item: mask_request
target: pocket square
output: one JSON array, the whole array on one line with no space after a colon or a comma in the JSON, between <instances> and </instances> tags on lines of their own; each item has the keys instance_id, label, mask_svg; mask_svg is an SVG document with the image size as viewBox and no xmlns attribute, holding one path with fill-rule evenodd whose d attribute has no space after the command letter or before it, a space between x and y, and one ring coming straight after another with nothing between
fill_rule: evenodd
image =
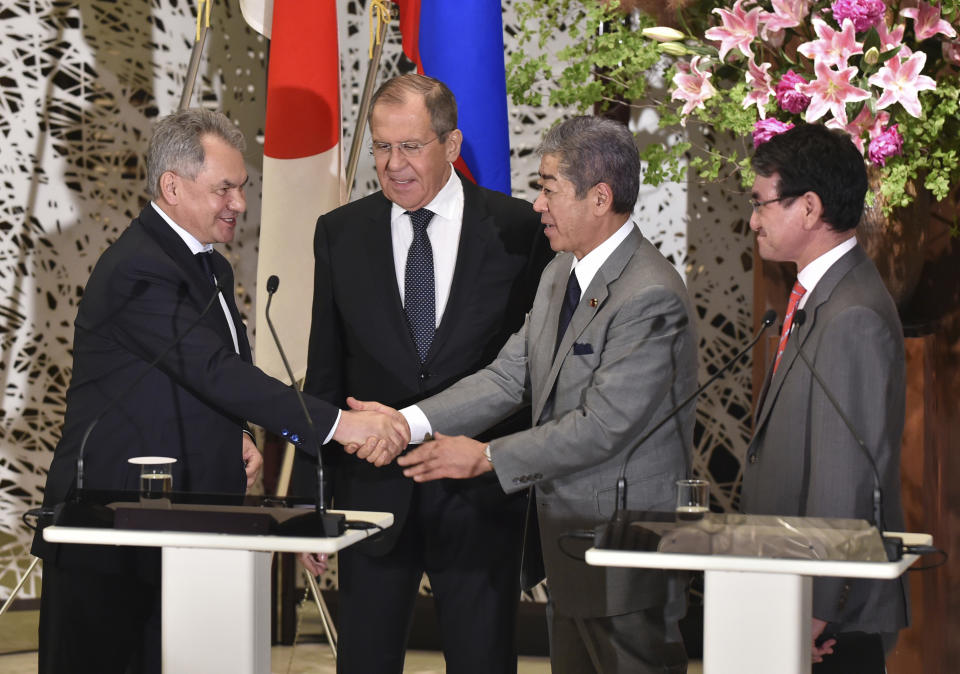
<instances>
[{"instance_id":1,"label":"pocket square","mask_svg":"<svg viewBox=\"0 0 960 674\"><path fill-rule=\"evenodd\" d=\"M573 355L586 355L593 354L594 352L591 344L587 343L573 343Z\"/></svg>"}]
</instances>

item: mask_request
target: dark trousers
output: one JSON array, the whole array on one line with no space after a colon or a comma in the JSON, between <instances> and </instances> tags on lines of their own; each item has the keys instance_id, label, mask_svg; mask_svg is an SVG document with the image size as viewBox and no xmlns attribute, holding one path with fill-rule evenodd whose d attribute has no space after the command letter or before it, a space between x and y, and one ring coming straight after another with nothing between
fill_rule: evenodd
<instances>
[{"instance_id":1,"label":"dark trousers","mask_svg":"<svg viewBox=\"0 0 960 674\"><path fill-rule=\"evenodd\" d=\"M43 568L39 631L39 674L158 674L161 670L160 639L160 588L158 584L146 582L136 574L102 573L82 568L60 568L54 563L45 562Z\"/></svg>"},{"instance_id":2,"label":"dark trousers","mask_svg":"<svg viewBox=\"0 0 960 674\"><path fill-rule=\"evenodd\" d=\"M687 670L687 656L678 625L679 618L665 615L664 607L660 606L622 615L584 618L563 616L551 602L547 608L549 625L551 670L555 674L684 674Z\"/></svg>"},{"instance_id":3,"label":"dark trousers","mask_svg":"<svg viewBox=\"0 0 960 674\"><path fill-rule=\"evenodd\" d=\"M339 553L338 674L402 674L406 646L421 577L425 571L429 579L438 617L446 670L450 674L504 674L517 672L516 621L519 597L519 558L522 518L519 513L481 509L458 492L446 490L442 482L416 485L412 504L396 546L388 554L376 557L348 548Z\"/></svg>"},{"instance_id":4,"label":"dark trousers","mask_svg":"<svg viewBox=\"0 0 960 674\"><path fill-rule=\"evenodd\" d=\"M896 640L896 635L882 635L878 633L852 632L844 632L836 634L825 634L817 641L823 641L831 638L836 639L832 654L824 655L822 663L815 663L812 668L812 674L885 674L885 651L891 650Z\"/></svg>"}]
</instances>

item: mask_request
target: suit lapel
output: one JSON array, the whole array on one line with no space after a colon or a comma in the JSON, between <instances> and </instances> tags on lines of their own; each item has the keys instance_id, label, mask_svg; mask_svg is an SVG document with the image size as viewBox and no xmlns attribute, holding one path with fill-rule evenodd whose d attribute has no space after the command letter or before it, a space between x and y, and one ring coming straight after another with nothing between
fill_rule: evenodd
<instances>
[{"instance_id":1,"label":"suit lapel","mask_svg":"<svg viewBox=\"0 0 960 674\"><path fill-rule=\"evenodd\" d=\"M539 419L553 389L560 370L573 345L605 304L609 295L609 285L619 278L627 264L644 239L638 229L634 227L624 241L613 251L597 272L584 293L560 342L545 380L540 385L532 381L534 395L533 419ZM550 305L546 315L543 333L549 334L548 327L553 326L555 334L559 318L559 313L566 287L569 266L561 264L552 286ZM551 358L552 353L541 347L539 357Z\"/></svg>"},{"instance_id":2,"label":"suit lapel","mask_svg":"<svg viewBox=\"0 0 960 674\"><path fill-rule=\"evenodd\" d=\"M394 258L391 224L391 203L381 192L375 208L371 209L364 221L358 224L358 237L366 253L367 264L358 266L366 276L365 283L371 290L360 295L364 302L371 303L370 314L378 317L378 330L384 334L381 343L385 349L397 348L393 357L408 359L418 359L416 347L408 326L396 277L397 262ZM406 261L400 261L401 266Z\"/></svg>"},{"instance_id":3,"label":"suit lapel","mask_svg":"<svg viewBox=\"0 0 960 674\"><path fill-rule=\"evenodd\" d=\"M148 235L157 242L160 247L181 269L185 277L189 280L188 291L201 308L209 301L210 293L206 289L213 290L210 279L206 277L201 266L186 244L156 211L150 203L140 212L139 219Z\"/></svg>"},{"instance_id":4,"label":"suit lapel","mask_svg":"<svg viewBox=\"0 0 960 674\"><path fill-rule=\"evenodd\" d=\"M768 371L765 385L762 393L755 426L755 433L763 426L782 387L788 373L799 356L798 344L803 347L816 327L817 315L820 307L827 302L838 284L853 268L865 259L865 252L857 245L833 264L815 286L804 306L806 319L798 335L796 329L788 340L780 363L775 374Z\"/></svg>"},{"instance_id":5,"label":"suit lapel","mask_svg":"<svg viewBox=\"0 0 960 674\"><path fill-rule=\"evenodd\" d=\"M573 255L569 253L561 253L552 264L550 271L552 275L548 291L547 302L542 321L536 324L531 323L527 340L530 363L530 372L533 395L532 417L535 422L540 418L556 377L556 373L553 368L555 361L553 348L558 327L560 309L564 300L566 286ZM539 315L536 311L533 316Z\"/></svg>"},{"instance_id":6,"label":"suit lapel","mask_svg":"<svg viewBox=\"0 0 960 674\"><path fill-rule=\"evenodd\" d=\"M222 289L222 294L225 300L236 331L237 337L238 353L245 362L252 362L252 355L244 326L236 303L234 274L231 264L216 250L213 257L214 272ZM225 338L232 343L232 338L229 332L229 326L224 322L226 329ZM211 308L212 313L217 309Z\"/></svg>"},{"instance_id":7,"label":"suit lapel","mask_svg":"<svg viewBox=\"0 0 960 674\"><path fill-rule=\"evenodd\" d=\"M140 214L139 219L149 236L155 240L161 248L179 267L188 280L187 289L199 309L205 307L210 300L213 291L212 280L208 278L195 256L181 238L171 228L149 203ZM214 251L212 258L212 266L231 314L237 333L237 340L241 357L247 361L251 361L251 354L244 327L239 314L234 297L234 278L233 271L228 261L218 252ZM233 340L224 313L218 301L215 300L204 320L211 319L221 337L232 350Z\"/></svg>"},{"instance_id":8,"label":"suit lapel","mask_svg":"<svg viewBox=\"0 0 960 674\"><path fill-rule=\"evenodd\" d=\"M462 324L462 314L470 306L469 295L476 286L476 279L480 273L493 231L492 217L489 213L480 191L473 183L461 176L464 195L464 207L456 262L449 296L427 358L427 363L441 350L444 344L450 337L456 326Z\"/></svg>"}]
</instances>

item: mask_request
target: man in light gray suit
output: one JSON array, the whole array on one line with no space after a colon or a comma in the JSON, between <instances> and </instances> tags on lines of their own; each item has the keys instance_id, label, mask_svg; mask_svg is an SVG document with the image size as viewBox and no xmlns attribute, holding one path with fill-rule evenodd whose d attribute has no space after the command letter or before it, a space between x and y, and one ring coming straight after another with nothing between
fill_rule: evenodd
<instances>
[{"instance_id":1,"label":"man in light gray suit","mask_svg":"<svg viewBox=\"0 0 960 674\"><path fill-rule=\"evenodd\" d=\"M491 365L404 412L415 438L435 437L397 460L408 476L419 482L441 478L466 478L493 470L506 493L536 485L538 515L550 598L551 663L554 672L686 672L686 656L677 625L685 610L685 590L679 578L662 572L588 567L581 553L592 541L565 536L570 532L589 531L613 515L615 481L628 454L635 449L626 471L630 509L674 510L676 480L687 475L694 409L685 409L638 448L636 441L696 387L696 340L688 297L680 276L630 220L639 185L639 157L633 136L622 124L599 118L578 116L548 131L540 149L541 193L534 204L556 256L543 273L534 304L522 329L511 337ZM468 438L527 403L532 404L532 428L484 444Z\"/></svg>"},{"instance_id":2,"label":"man in light gray suit","mask_svg":"<svg viewBox=\"0 0 960 674\"><path fill-rule=\"evenodd\" d=\"M902 329L895 306L874 265L857 244L854 231L862 213L867 181L863 158L846 134L815 125L801 125L758 147L752 162L757 174L753 187L751 228L755 230L761 258L796 263L799 272L784 323L778 354L768 374L757 410L754 436L746 456L741 508L747 513L874 519L872 497L878 472L884 502L880 526L902 532L904 525L900 496L900 445L904 422L905 373ZM898 631L909 623L906 579L885 581L817 578L813 587L814 672L883 673L885 650L891 649ZM868 459L798 350L807 357L867 448ZM793 321L802 310L806 321Z\"/></svg>"}]
</instances>

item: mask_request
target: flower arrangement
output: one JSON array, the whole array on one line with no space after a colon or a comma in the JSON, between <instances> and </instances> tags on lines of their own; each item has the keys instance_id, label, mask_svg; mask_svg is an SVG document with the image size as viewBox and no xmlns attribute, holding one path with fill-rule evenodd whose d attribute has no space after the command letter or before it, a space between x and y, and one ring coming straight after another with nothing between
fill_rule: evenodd
<instances>
[{"instance_id":1,"label":"flower arrangement","mask_svg":"<svg viewBox=\"0 0 960 674\"><path fill-rule=\"evenodd\" d=\"M728 132L758 144L802 121L845 130L877 173L885 209L910 204L920 183L938 200L945 198L960 180L960 22L960 0L943 0L934 4L921 0L771 0L697 1L667 0L675 11L673 26L660 25L640 8L625 18L615 0L577 11L568 0L540 0L566 11L565 26L576 25L576 11L587 24L584 36L597 29L618 44L613 54L605 54L598 39L558 54L578 69L581 82L592 71L603 94L592 94L586 85L559 82L565 96L551 97L554 103L602 105L618 100L637 105L658 105L661 127L685 126L693 120L713 132ZM744 184L750 183L749 150L724 152L711 145L691 157L688 167L706 180L736 173ZM654 144L641 149L648 166L643 179L652 184L681 178L686 168L679 160L692 150L689 141L670 145ZM642 99L648 90L629 79L650 80L641 69L653 70L652 53L665 65L669 99L656 102ZM532 67L527 55L512 60L508 72L515 82L523 66ZM536 93L528 80L522 92L513 91L517 103ZM630 49L635 70L622 58ZM592 58L595 67L583 71Z\"/></svg>"}]
</instances>

